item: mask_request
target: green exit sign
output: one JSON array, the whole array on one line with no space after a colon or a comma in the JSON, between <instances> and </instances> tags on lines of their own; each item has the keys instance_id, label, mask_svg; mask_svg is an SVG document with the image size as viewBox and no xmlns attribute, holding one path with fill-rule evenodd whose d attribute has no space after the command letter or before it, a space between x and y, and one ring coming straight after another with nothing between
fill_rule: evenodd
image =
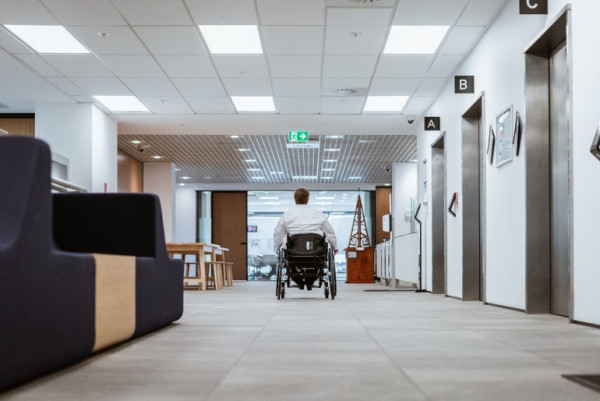
<instances>
[{"instance_id":1,"label":"green exit sign","mask_svg":"<svg viewBox=\"0 0 600 401\"><path fill-rule=\"evenodd\" d=\"M309 132L307 131L289 131L288 136L288 141L291 142L307 142L309 139Z\"/></svg>"}]
</instances>

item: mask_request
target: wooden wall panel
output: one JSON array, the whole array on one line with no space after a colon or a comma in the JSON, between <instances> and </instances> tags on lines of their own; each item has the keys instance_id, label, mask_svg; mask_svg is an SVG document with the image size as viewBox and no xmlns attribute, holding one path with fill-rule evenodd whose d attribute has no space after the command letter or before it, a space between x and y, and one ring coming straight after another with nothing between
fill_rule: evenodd
<instances>
[{"instance_id":1,"label":"wooden wall panel","mask_svg":"<svg viewBox=\"0 0 600 401\"><path fill-rule=\"evenodd\" d=\"M143 192L143 163L142 163L126 153L119 149L118 150L118 192Z\"/></svg>"},{"instance_id":2,"label":"wooden wall panel","mask_svg":"<svg viewBox=\"0 0 600 401\"><path fill-rule=\"evenodd\" d=\"M4 118L0 116L0 128L6 131L12 135L26 136L35 137L35 118Z\"/></svg>"},{"instance_id":3,"label":"wooden wall panel","mask_svg":"<svg viewBox=\"0 0 600 401\"><path fill-rule=\"evenodd\" d=\"M378 244L382 242L384 238L390 241L390 233L382 231L382 216L386 214L390 214L389 198L392 193L392 187L376 187L376 212L375 229L376 233L375 238L375 244Z\"/></svg>"}]
</instances>

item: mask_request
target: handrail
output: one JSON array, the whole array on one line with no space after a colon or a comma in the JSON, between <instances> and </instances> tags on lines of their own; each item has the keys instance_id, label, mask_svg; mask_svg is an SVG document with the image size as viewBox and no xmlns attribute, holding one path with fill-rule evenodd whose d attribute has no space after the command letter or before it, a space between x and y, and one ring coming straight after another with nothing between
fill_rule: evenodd
<instances>
[{"instance_id":1,"label":"handrail","mask_svg":"<svg viewBox=\"0 0 600 401\"><path fill-rule=\"evenodd\" d=\"M51 190L53 190L62 193L75 192L84 193L88 191L85 188L81 187L67 181L55 177L51 177Z\"/></svg>"}]
</instances>

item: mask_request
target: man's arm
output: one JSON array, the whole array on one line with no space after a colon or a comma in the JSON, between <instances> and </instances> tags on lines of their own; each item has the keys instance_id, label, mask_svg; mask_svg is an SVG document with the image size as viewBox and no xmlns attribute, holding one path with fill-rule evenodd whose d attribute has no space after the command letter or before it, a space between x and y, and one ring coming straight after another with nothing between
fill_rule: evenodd
<instances>
[{"instance_id":1,"label":"man's arm","mask_svg":"<svg viewBox=\"0 0 600 401\"><path fill-rule=\"evenodd\" d=\"M274 250L276 254L278 253L281 247L283 242L283 238L286 232L285 227L284 217L282 216L276 226L274 230L273 240L274 244Z\"/></svg>"},{"instance_id":2,"label":"man's arm","mask_svg":"<svg viewBox=\"0 0 600 401\"><path fill-rule=\"evenodd\" d=\"M337 240L334 229L326 217L322 225L322 230L331 246L335 253L338 249L337 243Z\"/></svg>"}]
</instances>

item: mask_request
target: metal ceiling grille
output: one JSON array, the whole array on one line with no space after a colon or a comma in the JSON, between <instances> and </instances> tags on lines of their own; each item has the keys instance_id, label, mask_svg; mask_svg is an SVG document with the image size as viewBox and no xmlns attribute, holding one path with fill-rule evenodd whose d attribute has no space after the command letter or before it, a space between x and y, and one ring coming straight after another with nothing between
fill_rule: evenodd
<instances>
[{"instance_id":1,"label":"metal ceiling grille","mask_svg":"<svg viewBox=\"0 0 600 401\"><path fill-rule=\"evenodd\" d=\"M151 135L141 136L119 135L119 148L143 163L173 162L179 169L176 182L183 183L362 183L383 183L392 182L390 169L393 162L408 162L416 158L416 135L347 135L340 138L334 138L323 135L315 137L319 139L319 148L287 148L285 135L264 135L242 136L238 138L222 135ZM132 140L138 140L149 146L143 154ZM187 181L181 177L190 177ZM160 160L153 157L161 156Z\"/></svg>"}]
</instances>

